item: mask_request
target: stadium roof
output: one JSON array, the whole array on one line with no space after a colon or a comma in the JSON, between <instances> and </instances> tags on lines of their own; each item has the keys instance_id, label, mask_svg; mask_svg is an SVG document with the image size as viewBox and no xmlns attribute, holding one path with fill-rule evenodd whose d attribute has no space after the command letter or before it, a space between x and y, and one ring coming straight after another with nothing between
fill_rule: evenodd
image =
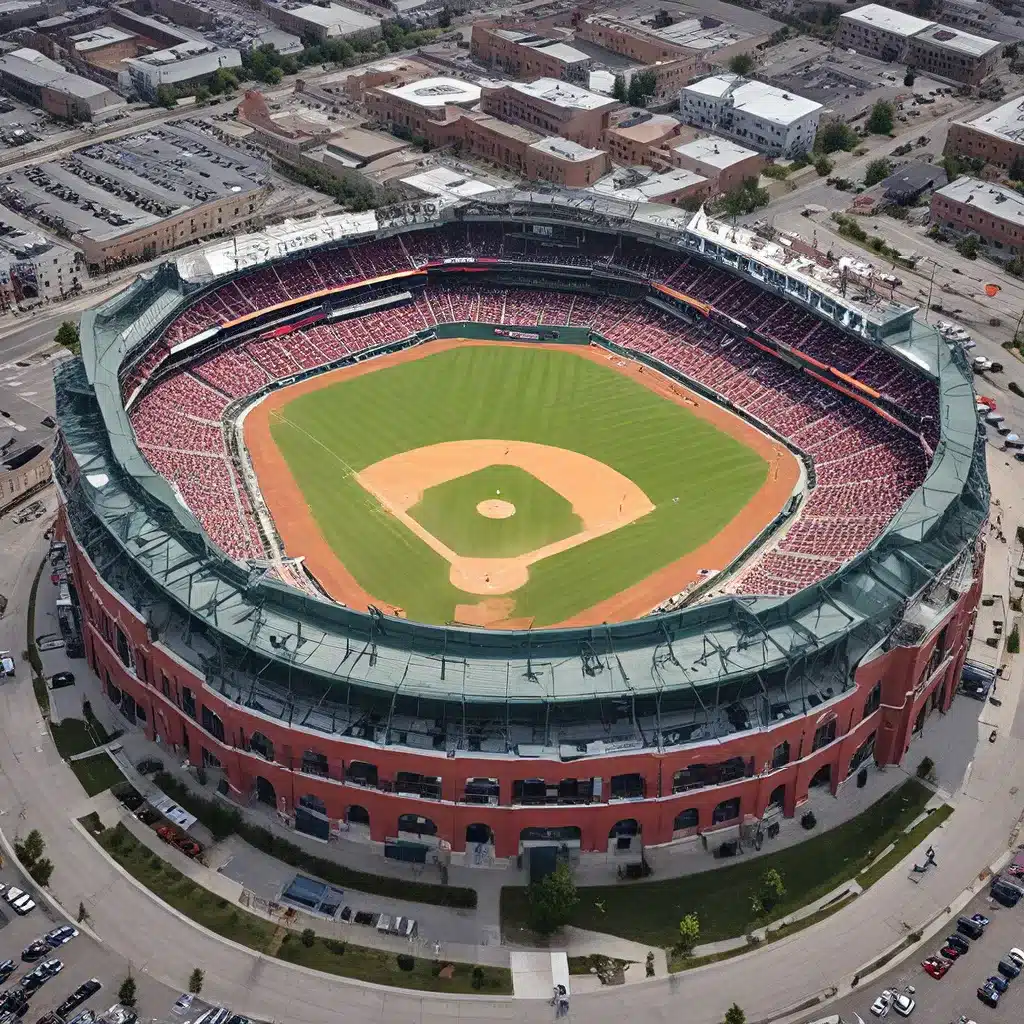
<instances>
[{"instance_id":1,"label":"stadium roof","mask_svg":"<svg viewBox=\"0 0 1024 1024\"><path fill-rule=\"evenodd\" d=\"M707 182L706 178L690 170L675 168L659 173L645 167L628 167L615 170L590 186L590 191L600 195L613 197L621 201L641 203L655 202L664 197L672 197L688 189L699 187Z\"/></svg>"},{"instance_id":2,"label":"stadium roof","mask_svg":"<svg viewBox=\"0 0 1024 1024\"><path fill-rule=\"evenodd\" d=\"M683 92L693 95L722 99L728 95L734 109L744 111L762 120L781 125L788 125L823 108L821 104L796 94L756 80L744 80L738 75L729 73L710 76L684 87Z\"/></svg>"},{"instance_id":3,"label":"stadium roof","mask_svg":"<svg viewBox=\"0 0 1024 1024\"><path fill-rule=\"evenodd\" d=\"M842 14L841 18L857 22L903 37L910 37L933 25L933 22L899 11L888 8L878 4L873 3Z\"/></svg>"}]
</instances>

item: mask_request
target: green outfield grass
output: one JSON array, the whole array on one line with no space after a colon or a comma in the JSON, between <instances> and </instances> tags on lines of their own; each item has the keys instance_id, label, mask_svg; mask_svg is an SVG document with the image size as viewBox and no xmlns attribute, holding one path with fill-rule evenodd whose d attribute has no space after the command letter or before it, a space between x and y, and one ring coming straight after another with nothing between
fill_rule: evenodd
<instances>
[{"instance_id":1,"label":"green outfield grass","mask_svg":"<svg viewBox=\"0 0 1024 1024\"><path fill-rule=\"evenodd\" d=\"M532 616L538 626L558 622L630 586L710 539L744 506L766 479L769 466L759 455L686 410L613 370L568 352L509 344L505 346L465 346L348 380L292 400L272 420L272 433L329 544L363 587L383 601L402 607L409 617L430 622L450 621L456 604L479 601L450 585L448 563L377 505L352 475L387 457L418 447L449 441L483 438L526 441L566 448L601 461L636 482L657 508L628 526L531 566L529 583L515 592L515 617ZM478 516L468 543L476 544L496 522ZM452 480L447 488L456 503L468 501ZM531 490L530 504L542 500Z\"/></svg>"},{"instance_id":2,"label":"green outfield grass","mask_svg":"<svg viewBox=\"0 0 1024 1024\"><path fill-rule=\"evenodd\" d=\"M467 557L510 557L520 555L580 532L583 524L567 499L521 468L508 465L493 465L428 489L419 503L409 509L409 514L454 552ZM477 503L492 498L511 502L515 507L515 514L505 519L489 519L476 512Z\"/></svg>"}]
</instances>

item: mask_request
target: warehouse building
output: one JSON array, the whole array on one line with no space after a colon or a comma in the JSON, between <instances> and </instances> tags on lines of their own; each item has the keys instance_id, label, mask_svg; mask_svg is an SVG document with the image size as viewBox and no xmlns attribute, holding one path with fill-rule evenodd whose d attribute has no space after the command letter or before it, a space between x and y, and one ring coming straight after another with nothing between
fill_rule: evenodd
<instances>
[{"instance_id":1,"label":"warehouse building","mask_svg":"<svg viewBox=\"0 0 1024 1024\"><path fill-rule=\"evenodd\" d=\"M480 21L473 24L470 46L471 55L476 59L515 78L528 81L544 77L583 84L587 82L593 61L589 55L565 42L549 38L523 27L509 28L492 21Z\"/></svg>"},{"instance_id":2,"label":"warehouse building","mask_svg":"<svg viewBox=\"0 0 1024 1024\"><path fill-rule=\"evenodd\" d=\"M1007 172L1016 161L1024 162L1024 96L1017 96L995 109L968 122L954 122L950 124L944 151L947 156L958 156L981 159Z\"/></svg>"},{"instance_id":3,"label":"warehouse building","mask_svg":"<svg viewBox=\"0 0 1024 1024\"><path fill-rule=\"evenodd\" d=\"M156 99L159 88L167 87L182 93L193 91L209 79L219 70L229 71L242 65L239 50L232 48L222 48L212 43L201 40L189 40L156 52L124 60L131 81L139 96L150 101Z\"/></svg>"},{"instance_id":4,"label":"warehouse building","mask_svg":"<svg viewBox=\"0 0 1024 1024\"><path fill-rule=\"evenodd\" d=\"M264 0L263 10L272 21L285 31L321 42L330 40L359 38L371 40L379 39L381 32L381 19L335 3L321 4L271 0Z\"/></svg>"},{"instance_id":5,"label":"warehouse building","mask_svg":"<svg viewBox=\"0 0 1024 1024\"><path fill-rule=\"evenodd\" d=\"M75 122L101 120L125 108L124 100L104 85L67 71L64 67L35 50L20 47L0 58L0 84L6 92L33 107L40 107L57 118Z\"/></svg>"},{"instance_id":6,"label":"warehouse building","mask_svg":"<svg viewBox=\"0 0 1024 1024\"><path fill-rule=\"evenodd\" d=\"M976 234L981 240L1005 257L1016 257L1024 254L1024 197L1014 189L964 176L933 192L931 203L932 222L960 234Z\"/></svg>"}]
</instances>

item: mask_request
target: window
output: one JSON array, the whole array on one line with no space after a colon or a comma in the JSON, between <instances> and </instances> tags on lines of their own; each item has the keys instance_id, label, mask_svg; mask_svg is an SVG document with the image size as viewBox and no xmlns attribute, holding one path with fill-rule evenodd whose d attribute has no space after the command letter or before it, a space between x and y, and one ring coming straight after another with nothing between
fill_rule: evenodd
<instances>
[{"instance_id":1,"label":"window","mask_svg":"<svg viewBox=\"0 0 1024 1024\"><path fill-rule=\"evenodd\" d=\"M303 773L323 777L327 777L329 773L328 761L326 755L316 751L311 750L307 750L303 752L300 769Z\"/></svg>"},{"instance_id":2,"label":"window","mask_svg":"<svg viewBox=\"0 0 1024 1024\"><path fill-rule=\"evenodd\" d=\"M865 702L863 716L865 718L872 714L879 708L881 699L881 684L879 681L871 690Z\"/></svg>"},{"instance_id":3,"label":"window","mask_svg":"<svg viewBox=\"0 0 1024 1024\"><path fill-rule=\"evenodd\" d=\"M217 739L223 742L225 737L223 722L217 715L204 705L202 705L201 712L201 724L204 729Z\"/></svg>"},{"instance_id":4,"label":"window","mask_svg":"<svg viewBox=\"0 0 1024 1024\"><path fill-rule=\"evenodd\" d=\"M790 745L788 741L784 741L776 746L773 752L772 763L772 768L777 769L787 764L790 759Z\"/></svg>"},{"instance_id":5,"label":"window","mask_svg":"<svg viewBox=\"0 0 1024 1024\"><path fill-rule=\"evenodd\" d=\"M197 717L197 712L195 696L191 688L184 686L181 689L181 706L183 711L188 715L195 720Z\"/></svg>"},{"instance_id":6,"label":"window","mask_svg":"<svg viewBox=\"0 0 1024 1024\"><path fill-rule=\"evenodd\" d=\"M830 721L822 725L816 730L812 747L812 750L815 751L833 742L836 738L837 726L837 719L833 717Z\"/></svg>"},{"instance_id":7,"label":"window","mask_svg":"<svg viewBox=\"0 0 1024 1024\"><path fill-rule=\"evenodd\" d=\"M170 683L167 676L161 671L161 687L163 695L169 699L171 698L171 694Z\"/></svg>"},{"instance_id":8,"label":"window","mask_svg":"<svg viewBox=\"0 0 1024 1024\"><path fill-rule=\"evenodd\" d=\"M738 817L740 813L740 798L738 797L719 803L715 808L713 814L712 823L717 824L732 820Z\"/></svg>"},{"instance_id":9,"label":"window","mask_svg":"<svg viewBox=\"0 0 1024 1024\"><path fill-rule=\"evenodd\" d=\"M126 636L119 626L115 626L116 641L115 644L117 654L123 665L133 671L132 659Z\"/></svg>"},{"instance_id":10,"label":"window","mask_svg":"<svg viewBox=\"0 0 1024 1024\"><path fill-rule=\"evenodd\" d=\"M681 812L675 817L673 825L673 831L692 828L696 828L699 823L699 811L695 808L690 808Z\"/></svg>"}]
</instances>

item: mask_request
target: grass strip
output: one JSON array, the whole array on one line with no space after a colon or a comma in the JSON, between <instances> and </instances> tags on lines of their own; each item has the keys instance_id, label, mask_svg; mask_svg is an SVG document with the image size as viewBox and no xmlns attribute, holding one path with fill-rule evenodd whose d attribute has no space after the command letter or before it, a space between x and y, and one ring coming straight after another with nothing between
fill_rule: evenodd
<instances>
[{"instance_id":1,"label":"grass strip","mask_svg":"<svg viewBox=\"0 0 1024 1024\"><path fill-rule=\"evenodd\" d=\"M237 810L220 801L199 796L173 776L162 771L154 777L155 784L207 827L218 840L236 834L251 845L271 856L331 884L354 889L364 893L421 903L463 909L474 909L477 904L477 895L474 889L415 881L408 879L374 875L346 867L332 860L316 856L265 828L248 822Z\"/></svg>"},{"instance_id":2,"label":"grass strip","mask_svg":"<svg viewBox=\"0 0 1024 1024\"><path fill-rule=\"evenodd\" d=\"M43 559L34 578L30 591L27 614L26 637L26 650L25 655L31 667L33 691L44 720L48 721L50 714L50 700L40 656L34 640L34 628L38 586L47 561Z\"/></svg>"},{"instance_id":3,"label":"grass strip","mask_svg":"<svg viewBox=\"0 0 1024 1024\"><path fill-rule=\"evenodd\" d=\"M779 852L710 871L659 881L580 888L580 900L569 925L617 935L651 946L672 947L678 939L678 923L686 913L696 912L701 924L701 943L738 937L791 914L853 878L863 884L857 873L890 843L900 843L902 831L921 814L933 791L911 778L851 820ZM767 916L755 917L750 901L764 872L772 867L781 874L788 891ZM511 935L526 927L528 910L527 891L524 887L504 887L501 894L502 926Z\"/></svg>"},{"instance_id":4,"label":"grass strip","mask_svg":"<svg viewBox=\"0 0 1024 1024\"><path fill-rule=\"evenodd\" d=\"M175 909L216 934L264 954L272 954L281 960L337 975L390 986L449 993L512 994L511 972L506 968L431 960L364 947L351 943L290 931L279 941L278 926L245 911L194 882L145 846L121 824L103 830L95 813L80 820L108 854L144 886ZM451 967L451 977L445 977L447 967ZM400 960L408 969L398 966Z\"/></svg>"},{"instance_id":5,"label":"grass strip","mask_svg":"<svg viewBox=\"0 0 1024 1024\"><path fill-rule=\"evenodd\" d=\"M108 789L115 784L125 781L125 777L115 762L104 752L91 757L70 762L70 767L76 775L89 796L93 796Z\"/></svg>"},{"instance_id":6,"label":"grass strip","mask_svg":"<svg viewBox=\"0 0 1024 1024\"><path fill-rule=\"evenodd\" d=\"M895 842L894 848L876 863L856 876L855 880L865 890L879 880L893 868L915 848L929 834L944 823L953 812L951 805L942 805L909 832L899 837Z\"/></svg>"}]
</instances>

